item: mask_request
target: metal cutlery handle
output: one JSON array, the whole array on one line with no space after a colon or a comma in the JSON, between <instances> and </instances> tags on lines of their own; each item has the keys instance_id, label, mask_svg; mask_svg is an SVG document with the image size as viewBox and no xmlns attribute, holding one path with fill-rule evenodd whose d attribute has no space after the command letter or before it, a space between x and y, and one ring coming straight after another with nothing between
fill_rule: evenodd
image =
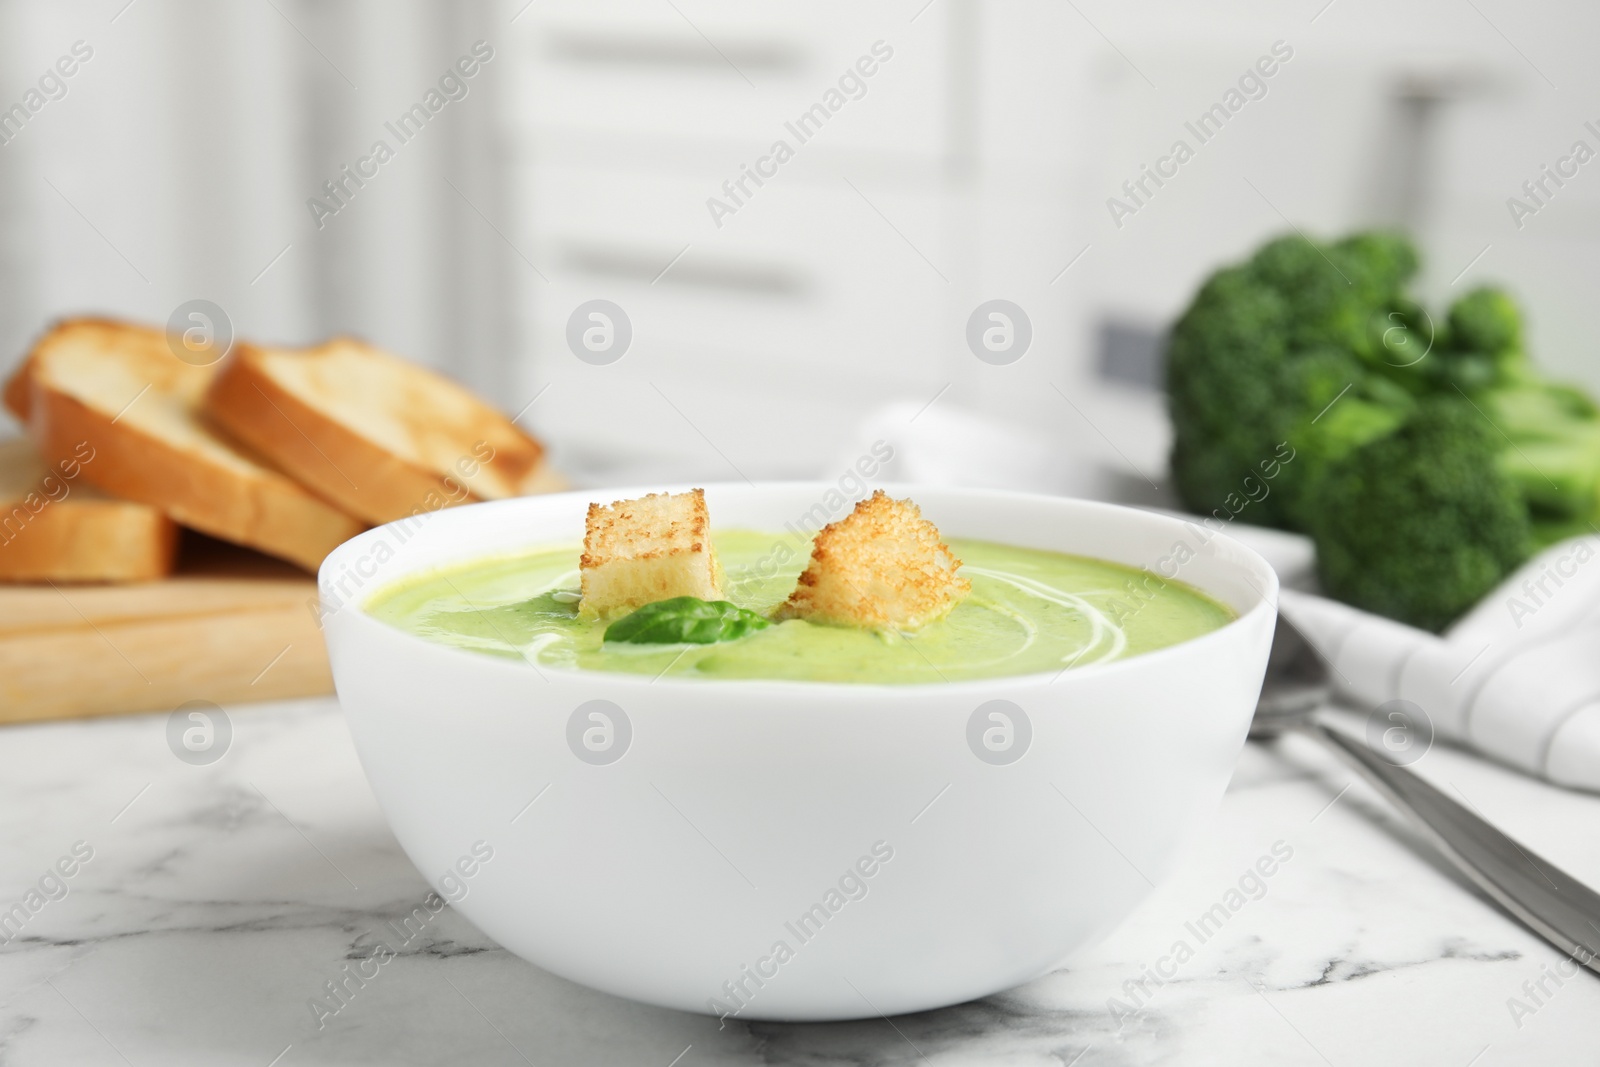
<instances>
[{"instance_id":1,"label":"metal cutlery handle","mask_svg":"<svg viewBox=\"0 0 1600 1067\"><path fill-rule=\"evenodd\" d=\"M1351 765L1418 826L1454 866L1497 903L1581 965L1600 973L1600 895L1546 860L1528 850L1409 769L1388 763L1363 741L1310 718L1294 728L1316 738Z\"/></svg>"}]
</instances>

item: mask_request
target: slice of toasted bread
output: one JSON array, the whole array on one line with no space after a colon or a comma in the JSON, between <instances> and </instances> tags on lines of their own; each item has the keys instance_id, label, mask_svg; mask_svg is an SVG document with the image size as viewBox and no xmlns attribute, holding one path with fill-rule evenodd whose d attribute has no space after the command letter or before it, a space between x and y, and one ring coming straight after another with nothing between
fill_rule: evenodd
<instances>
[{"instance_id":1,"label":"slice of toasted bread","mask_svg":"<svg viewBox=\"0 0 1600 1067\"><path fill-rule=\"evenodd\" d=\"M943 617L970 592L970 582L956 573L962 562L953 556L934 524L921 516L920 509L909 500L895 501L878 489L843 519L824 527L815 537L810 562L779 614L783 617L796 617L834 624L879 629L916 629Z\"/></svg>"},{"instance_id":2,"label":"slice of toasted bread","mask_svg":"<svg viewBox=\"0 0 1600 1067\"><path fill-rule=\"evenodd\" d=\"M163 512L148 505L109 498L84 479L84 468L98 457L89 449L46 467L28 440L19 438L0 442L0 581L119 582L149 581L172 573L179 529Z\"/></svg>"},{"instance_id":3,"label":"slice of toasted bread","mask_svg":"<svg viewBox=\"0 0 1600 1067\"><path fill-rule=\"evenodd\" d=\"M446 505L514 496L543 488L549 476L541 444L456 382L355 339L338 338L309 349L279 349L240 344L220 372L207 399L208 412L219 425L338 506L371 522L382 523Z\"/></svg>"},{"instance_id":4,"label":"slice of toasted bread","mask_svg":"<svg viewBox=\"0 0 1600 1067\"><path fill-rule=\"evenodd\" d=\"M54 462L74 456L81 447L91 449L96 458L83 466L83 476L112 495L157 507L178 522L220 538L257 549L314 570L328 552L364 528L359 522L209 428L200 417L200 402L217 368L195 366L176 358L161 330L99 320L72 320L56 325L37 343L26 365L28 430L45 461Z\"/></svg>"},{"instance_id":5,"label":"slice of toasted bread","mask_svg":"<svg viewBox=\"0 0 1600 1067\"><path fill-rule=\"evenodd\" d=\"M24 359L7 380L0 395L0 400L19 421L26 423L29 411L29 374L31 370L31 359Z\"/></svg>"},{"instance_id":6,"label":"slice of toasted bread","mask_svg":"<svg viewBox=\"0 0 1600 1067\"><path fill-rule=\"evenodd\" d=\"M708 511L702 489L682 494L649 494L641 498L619 501L607 506L591 504L587 515L584 548L580 563L582 590L579 612L588 617L616 615L669 597L690 596L709 601L722 599L722 573L710 541Z\"/></svg>"}]
</instances>

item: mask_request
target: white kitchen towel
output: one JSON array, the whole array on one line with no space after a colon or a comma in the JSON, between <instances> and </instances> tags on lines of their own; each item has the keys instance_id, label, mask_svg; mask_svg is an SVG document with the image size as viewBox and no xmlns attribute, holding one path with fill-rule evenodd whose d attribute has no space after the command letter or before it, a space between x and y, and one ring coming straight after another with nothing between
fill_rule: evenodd
<instances>
[{"instance_id":1,"label":"white kitchen towel","mask_svg":"<svg viewBox=\"0 0 1600 1067\"><path fill-rule=\"evenodd\" d=\"M1361 707L1374 709L1394 700L1410 701L1425 714L1436 736L1462 744L1515 767L1564 786L1600 791L1600 538L1587 536L1558 543L1535 556L1444 634L1434 635L1327 599L1284 589L1279 608L1333 665L1336 687L1344 699Z\"/></svg>"}]
</instances>

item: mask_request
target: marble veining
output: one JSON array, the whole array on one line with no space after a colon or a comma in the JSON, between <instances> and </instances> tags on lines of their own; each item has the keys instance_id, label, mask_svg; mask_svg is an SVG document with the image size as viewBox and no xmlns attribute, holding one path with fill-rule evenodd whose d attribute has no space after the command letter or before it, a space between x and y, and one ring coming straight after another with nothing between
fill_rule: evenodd
<instances>
[{"instance_id":1,"label":"marble veining","mask_svg":"<svg viewBox=\"0 0 1600 1067\"><path fill-rule=\"evenodd\" d=\"M167 749L161 715L0 730L0 909L20 900L77 845L94 852L0 949L0 1066L74 1064L641 1064L652 1067L755 1063L815 1067L966 1064L1053 1065L1424 1063L1454 1065L1593 1062L1600 979L1586 973L1554 981L1559 954L1504 917L1417 845L1416 835L1327 756L1296 739L1246 750L1218 816L1175 871L1111 936L1034 983L974 1003L891 1019L804 1025L718 1020L638 1005L578 987L511 957L435 897L390 836L362 776L335 701L317 700L231 709L235 735L226 757L205 768L182 763ZM1592 884L1600 884L1600 798L1564 791L1443 747L1418 765L1538 851ZM330 1001L327 983L348 979L351 967L371 975Z\"/></svg>"}]
</instances>

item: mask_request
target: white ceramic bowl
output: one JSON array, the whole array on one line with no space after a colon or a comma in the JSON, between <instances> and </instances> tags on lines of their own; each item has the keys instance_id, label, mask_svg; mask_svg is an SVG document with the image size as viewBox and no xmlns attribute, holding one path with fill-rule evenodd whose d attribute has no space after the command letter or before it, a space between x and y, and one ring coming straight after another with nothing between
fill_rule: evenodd
<instances>
[{"instance_id":1,"label":"white ceramic bowl","mask_svg":"<svg viewBox=\"0 0 1600 1067\"><path fill-rule=\"evenodd\" d=\"M1036 978L1109 930L1172 868L1182 844L1216 807L1241 748L1265 668L1275 617L1276 575L1258 555L1234 541L1172 517L1091 502L1002 492L903 486L946 535L1060 550L1173 573L1239 612L1239 619L1205 636L1122 661L1042 675L916 686L659 678L552 670L438 645L375 621L360 606L382 584L426 568L553 542L579 542L587 503L640 494L633 489L552 495L450 509L367 532L336 550L321 567L326 635L336 684L365 772L399 842L429 881L492 939L550 972L617 995L686 1010L788 1020L840 1019L926 1009L982 996ZM820 484L722 485L706 488L715 528L779 529L804 515L838 487ZM1014 763L987 762L968 739L993 726L990 744L1005 745L1004 723L977 709L997 699L1022 708L1029 730L1012 714Z\"/></svg>"}]
</instances>

